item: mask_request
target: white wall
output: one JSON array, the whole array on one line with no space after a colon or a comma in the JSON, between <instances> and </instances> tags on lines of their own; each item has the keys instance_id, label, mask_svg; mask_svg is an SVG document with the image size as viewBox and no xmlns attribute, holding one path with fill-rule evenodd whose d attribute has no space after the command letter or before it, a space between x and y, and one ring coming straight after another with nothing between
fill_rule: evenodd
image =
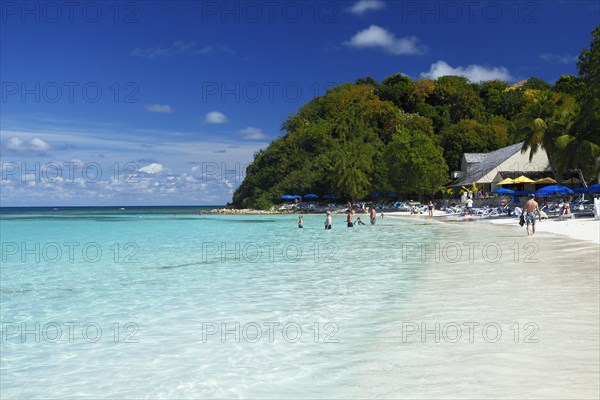
<instances>
[{"instance_id":1,"label":"white wall","mask_svg":"<svg viewBox=\"0 0 600 400\"><path fill-rule=\"evenodd\" d=\"M529 151L522 153L519 151L502 163L483 177L479 182L484 183L492 183L492 190L496 188L495 184L502 179L498 174L499 171L515 171L522 172L526 177L528 172L549 171L549 162L545 151L543 149L538 151L529 162Z\"/></svg>"}]
</instances>

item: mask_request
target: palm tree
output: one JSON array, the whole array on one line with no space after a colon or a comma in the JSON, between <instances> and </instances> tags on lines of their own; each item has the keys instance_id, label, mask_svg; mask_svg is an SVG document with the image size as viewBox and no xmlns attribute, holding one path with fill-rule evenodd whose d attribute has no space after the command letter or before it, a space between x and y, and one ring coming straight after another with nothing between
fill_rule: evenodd
<instances>
[{"instance_id":1,"label":"palm tree","mask_svg":"<svg viewBox=\"0 0 600 400\"><path fill-rule=\"evenodd\" d=\"M523 138L523 145L521 150L523 153L529 151L530 162L535 154L541 149L545 150L549 160L550 166L557 182L562 181L563 164L557 161L557 153L562 149L556 144L556 139L568 133L572 126L574 115L574 108L573 103L570 98L565 98L565 95L554 94L548 91L536 95L534 98L516 118L517 133Z\"/></svg>"},{"instance_id":2,"label":"palm tree","mask_svg":"<svg viewBox=\"0 0 600 400\"><path fill-rule=\"evenodd\" d=\"M568 131L556 138L555 143L557 147L556 159L556 163L560 170L565 171L568 169L576 169L584 186L587 186L585 181L584 176L590 178L600 170L600 135L598 134L600 125L598 119L594 117L592 108L589 103L583 105L581 110L575 118L574 123L570 124Z\"/></svg>"}]
</instances>

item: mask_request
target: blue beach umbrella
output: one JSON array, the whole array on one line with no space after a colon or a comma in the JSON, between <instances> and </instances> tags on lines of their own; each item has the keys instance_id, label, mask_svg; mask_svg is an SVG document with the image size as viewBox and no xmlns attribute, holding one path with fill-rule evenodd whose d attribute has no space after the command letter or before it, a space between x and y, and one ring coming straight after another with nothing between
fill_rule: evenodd
<instances>
[{"instance_id":1,"label":"blue beach umbrella","mask_svg":"<svg viewBox=\"0 0 600 400\"><path fill-rule=\"evenodd\" d=\"M300 199L303 197L299 195L292 195L292 198L295 199Z\"/></svg>"},{"instance_id":2,"label":"blue beach umbrella","mask_svg":"<svg viewBox=\"0 0 600 400\"><path fill-rule=\"evenodd\" d=\"M308 199L314 198L318 198L318 195L314 194L307 194L303 197L306 198L310 198Z\"/></svg>"},{"instance_id":3,"label":"blue beach umbrella","mask_svg":"<svg viewBox=\"0 0 600 400\"><path fill-rule=\"evenodd\" d=\"M371 196L374 197L379 197L383 195L383 193L379 192L375 192L371 193Z\"/></svg>"},{"instance_id":4,"label":"blue beach umbrella","mask_svg":"<svg viewBox=\"0 0 600 400\"><path fill-rule=\"evenodd\" d=\"M516 193L512 190L504 188L498 188L493 190L489 193L496 194L512 194Z\"/></svg>"},{"instance_id":5,"label":"blue beach umbrella","mask_svg":"<svg viewBox=\"0 0 600 400\"><path fill-rule=\"evenodd\" d=\"M589 193L589 192L588 188L577 188L573 189L574 192L579 194L584 193Z\"/></svg>"},{"instance_id":6,"label":"blue beach umbrella","mask_svg":"<svg viewBox=\"0 0 600 400\"><path fill-rule=\"evenodd\" d=\"M526 196L530 194L535 193L531 190L520 190L522 191L517 191L513 194L516 196Z\"/></svg>"},{"instance_id":7,"label":"blue beach umbrella","mask_svg":"<svg viewBox=\"0 0 600 400\"><path fill-rule=\"evenodd\" d=\"M388 198L392 198L397 197L397 194L393 193L391 193L387 195Z\"/></svg>"},{"instance_id":8,"label":"blue beach umbrella","mask_svg":"<svg viewBox=\"0 0 600 400\"><path fill-rule=\"evenodd\" d=\"M562 195L571 194L575 193L569 188L564 186L556 185L550 185L552 186L547 186L540 189L535 192L536 197L537 196L546 197L554 195Z\"/></svg>"},{"instance_id":9,"label":"blue beach umbrella","mask_svg":"<svg viewBox=\"0 0 600 400\"><path fill-rule=\"evenodd\" d=\"M589 186L588 185L587 191L588 189L588 193L600 193L600 184L594 184Z\"/></svg>"},{"instance_id":10,"label":"blue beach umbrella","mask_svg":"<svg viewBox=\"0 0 600 400\"><path fill-rule=\"evenodd\" d=\"M280 199L289 200L291 200L295 198L291 195L286 194L286 195L281 196Z\"/></svg>"}]
</instances>

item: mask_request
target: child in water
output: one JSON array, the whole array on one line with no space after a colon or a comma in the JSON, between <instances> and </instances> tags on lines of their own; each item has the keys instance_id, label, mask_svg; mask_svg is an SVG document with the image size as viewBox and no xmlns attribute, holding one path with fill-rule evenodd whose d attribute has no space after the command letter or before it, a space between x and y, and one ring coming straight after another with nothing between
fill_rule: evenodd
<instances>
[{"instance_id":1,"label":"child in water","mask_svg":"<svg viewBox=\"0 0 600 400\"><path fill-rule=\"evenodd\" d=\"M367 225L360 219L362 218L358 217L354 224L357 225Z\"/></svg>"}]
</instances>

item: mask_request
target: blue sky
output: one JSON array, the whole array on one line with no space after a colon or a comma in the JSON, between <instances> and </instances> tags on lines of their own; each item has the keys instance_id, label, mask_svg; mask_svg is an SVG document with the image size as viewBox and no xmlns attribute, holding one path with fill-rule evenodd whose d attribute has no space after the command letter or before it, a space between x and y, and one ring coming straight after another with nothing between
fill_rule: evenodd
<instances>
[{"instance_id":1,"label":"blue sky","mask_svg":"<svg viewBox=\"0 0 600 400\"><path fill-rule=\"evenodd\" d=\"M72 2L1 2L0 69L1 74L0 147L2 174L0 198L1 206L67 205L212 205L228 203L254 153L282 134L279 127L291 113L330 86L370 75L379 80L399 72L414 78L459 74L474 80L500 79L513 82L535 76L552 83L562 74L576 73L577 54L590 43L590 33L600 22L600 7L594 1L366 1L272 1L260 2L208 1Z\"/></svg>"}]
</instances>

